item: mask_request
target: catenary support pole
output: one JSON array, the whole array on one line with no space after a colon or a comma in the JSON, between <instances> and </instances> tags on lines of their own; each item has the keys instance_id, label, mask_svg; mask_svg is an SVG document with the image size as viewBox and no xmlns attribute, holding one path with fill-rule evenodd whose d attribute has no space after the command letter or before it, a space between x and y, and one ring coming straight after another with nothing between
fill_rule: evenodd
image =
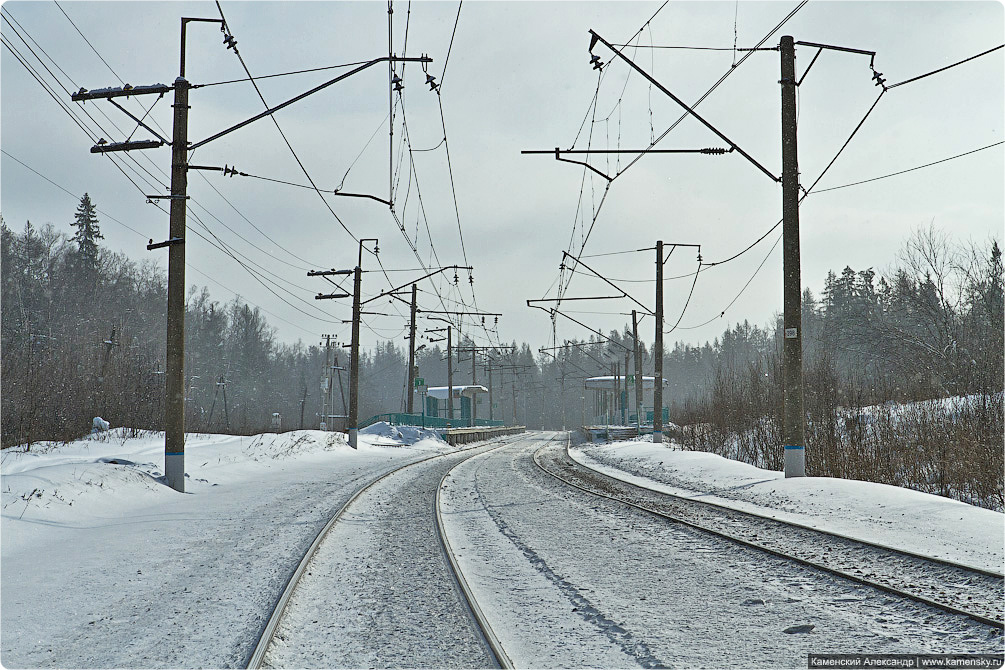
<instances>
[{"instance_id":1,"label":"catenary support pole","mask_svg":"<svg viewBox=\"0 0 1005 670\"><path fill-rule=\"evenodd\" d=\"M453 373L452 350L452 326L447 326L447 352L448 374L448 406L447 428L452 427L452 423L454 414L453 391Z\"/></svg>"},{"instance_id":2,"label":"catenary support pole","mask_svg":"<svg viewBox=\"0 0 1005 670\"><path fill-rule=\"evenodd\" d=\"M352 325L351 360L350 365L350 402L348 422L347 428L350 446L354 449L358 448L358 400L359 378L359 357L361 309L361 267L359 263L354 269L354 291Z\"/></svg>"},{"instance_id":3,"label":"catenary support pole","mask_svg":"<svg viewBox=\"0 0 1005 670\"><path fill-rule=\"evenodd\" d=\"M415 391L414 387L415 377L416 320L417 310L417 285L413 283L411 289L410 324L409 347L408 376L407 401L406 409L408 414L412 414L414 407L414 399Z\"/></svg>"},{"instance_id":4,"label":"catenary support pole","mask_svg":"<svg viewBox=\"0 0 1005 670\"><path fill-rule=\"evenodd\" d=\"M653 442L662 444L663 438L662 403L663 367L663 243L660 239L656 244L656 292L654 358L654 393Z\"/></svg>"},{"instance_id":5,"label":"catenary support pole","mask_svg":"<svg viewBox=\"0 0 1005 670\"><path fill-rule=\"evenodd\" d=\"M641 427L644 422L643 417L644 410L643 395L644 386L643 381L642 364L640 354L638 331L637 312L633 309L632 314L633 337L634 345L635 393L637 427L641 435Z\"/></svg>"},{"instance_id":6,"label":"catenary support pole","mask_svg":"<svg viewBox=\"0 0 1005 670\"><path fill-rule=\"evenodd\" d=\"M174 98L170 214L170 239L179 241L168 246L168 273L166 370L165 473L168 486L179 492L185 491L184 473L185 408L184 375L185 313L185 256L187 177L187 139L189 82L181 75L174 82Z\"/></svg>"},{"instance_id":7,"label":"catenary support pole","mask_svg":"<svg viewBox=\"0 0 1005 670\"><path fill-rule=\"evenodd\" d=\"M783 323L784 331L783 362L784 366L783 421L784 473L786 477L805 476L805 450L802 378L801 315L801 283L799 221L799 201L795 59L794 44L792 36L782 36L780 45L781 65L782 206L783 214Z\"/></svg>"},{"instance_id":8,"label":"catenary support pole","mask_svg":"<svg viewBox=\"0 0 1005 670\"><path fill-rule=\"evenodd\" d=\"M489 406L489 420L494 422L493 395L492 364L492 359L489 355L487 369L488 374Z\"/></svg>"},{"instance_id":9,"label":"catenary support pole","mask_svg":"<svg viewBox=\"0 0 1005 670\"><path fill-rule=\"evenodd\" d=\"M628 418L631 414L631 398L628 394L628 364L631 363L631 352L625 352L625 399L622 405L621 411L622 421L622 425L628 426Z\"/></svg>"}]
</instances>

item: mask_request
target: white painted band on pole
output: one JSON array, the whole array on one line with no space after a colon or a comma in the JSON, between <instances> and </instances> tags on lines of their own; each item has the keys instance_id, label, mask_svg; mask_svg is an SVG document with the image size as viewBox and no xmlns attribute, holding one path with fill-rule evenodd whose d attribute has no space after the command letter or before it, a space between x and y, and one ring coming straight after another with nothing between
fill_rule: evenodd
<instances>
[{"instance_id":1,"label":"white painted band on pole","mask_svg":"<svg viewBox=\"0 0 1005 670\"><path fill-rule=\"evenodd\" d=\"M358 448L358 429L352 428L349 431L349 445L354 449Z\"/></svg>"},{"instance_id":2,"label":"white painted band on pole","mask_svg":"<svg viewBox=\"0 0 1005 670\"><path fill-rule=\"evenodd\" d=\"M184 452L179 453L165 453L165 476L168 486L173 489L180 492L184 492Z\"/></svg>"},{"instance_id":3,"label":"white painted band on pole","mask_svg":"<svg viewBox=\"0 0 1005 670\"><path fill-rule=\"evenodd\" d=\"M662 431L653 431L653 443L663 444L663 435Z\"/></svg>"}]
</instances>

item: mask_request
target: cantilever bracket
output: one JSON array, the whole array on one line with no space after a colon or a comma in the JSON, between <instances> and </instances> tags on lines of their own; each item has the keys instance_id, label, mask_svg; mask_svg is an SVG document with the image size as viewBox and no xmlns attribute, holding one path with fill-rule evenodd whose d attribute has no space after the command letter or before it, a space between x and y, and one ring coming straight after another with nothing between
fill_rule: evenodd
<instances>
[{"instance_id":1,"label":"cantilever bracket","mask_svg":"<svg viewBox=\"0 0 1005 670\"><path fill-rule=\"evenodd\" d=\"M184 238L175 237L163 242L155 243L150 239L146 249L152 250L164 247L179 245L184 244Z\"/></svg>"}]
</instances>

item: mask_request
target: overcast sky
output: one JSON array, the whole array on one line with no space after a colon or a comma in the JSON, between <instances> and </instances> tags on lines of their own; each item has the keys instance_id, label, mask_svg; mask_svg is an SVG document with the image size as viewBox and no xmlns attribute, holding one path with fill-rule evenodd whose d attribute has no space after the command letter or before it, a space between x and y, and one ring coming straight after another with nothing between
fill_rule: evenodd
<instances>
[{"instance_id":1,"label":"overcast sky","mask_svg":"<svg viewBox=\"0 0 1005 670\"><path fill-rule=\"evenodd\" d=\"M405 90L391 96L387 63L378 63L275 114L292 152L272 120L264 118L195 150L191 164L235 167L253 177L190 172L187 285L205 286L220 303L239 297L264 310L280 341L315 343L327 332L348 341L351 300L313 300L334 287L306 270L354 267L360 238L379 238L379 257L364 252L364 296L372 296L442 265L473 265L473 285L465 270L421 283L420 309L473 311L472 286L479 310L499 314L497 338L547 347L553 338L550 318L524 301L557 296L563 249L579 256L651 309L654 304L654 252L601 256L666 243L698 244L707 263L729 258L760 237L781 218L781 186L741 155L647 154L625 170L635 155L592 155L589 162L614 181L548 155L520 155L522 149L643 149L679 119L682 109L599 43L600 72L590 67L590 28L614 44L632 43L623 53L690 105L730 70L730 75L697 109L702 116L774 176L781 172L779 53L734 51L732 47L777 46L780 37L877 52L872 63L889 85L937 69L1004 43L1001 2L809 2L772 34L798 2L481 2L395 1L392 13L394 54L433 58L427 69L443 87L431 93L420 63L396 64ZM135 260L154 259L166 268L165 250L146 251L147 239L166 240L169 218L143 195L167 193L170 148L104 155L89 153L94 142L154 137L107 102L69 103L69 90L172 82L178 75L180 17L221 18L215 2L10 2L3 3L3 39L27 59L88 129L86 134L4 47L2 58L2 215L9 228L49 223L68 233L79 196L87 191L98 208L104 245ZM829 192L825 189L905 170L1003 141L1003 50L888 92L800 209L803 284L818 293L829 270L889 269L907 236L929 223L959 241L1003 240L1005 170L1001 145L923 170ZM387 2L221 2L222 10L246 65L254 77L367 61L389 55ZM704 343L735 322L769 323L782 304L780 228L737 260L701 271L683 314L694 276L666 281L667 340ZM868 55L824 50L799 88L799 162L803 187L813 183L879 96ZM197 142L266 109L249 81L193 89L188 140ZM187 79L196 86L248 77L215 23L188 26ZM382 299L367 304L363 345L390 338L403 346L408 307ZM603 332L624 327L635 304L624 299L562 303L569 315ZM263 97L273 106L348 71L342 68L258 80ZM726 147L712 132L690 117L674 128L656 148ZM613 288L578 273L565 288L568 297L613 295ZM666 264L666 277L686 276L697 268L695 248L679 248ZM168 95L146 117L154 130L170 138L172 102ZM297 157L319 189L366 194L394 202L394 211L379 201L314 193ZM591 332L559 316L556 339L587 339ZM156 98L143 95L122 104L139 117ZM797 47L797 76L801 76L818 50ZM486 342L478 317L465 317L462 330ZM710 47L724 50L654 49L650 46ZM641 330L651 342L653 321L648 317Z\"/></svg>"}]
</instances>

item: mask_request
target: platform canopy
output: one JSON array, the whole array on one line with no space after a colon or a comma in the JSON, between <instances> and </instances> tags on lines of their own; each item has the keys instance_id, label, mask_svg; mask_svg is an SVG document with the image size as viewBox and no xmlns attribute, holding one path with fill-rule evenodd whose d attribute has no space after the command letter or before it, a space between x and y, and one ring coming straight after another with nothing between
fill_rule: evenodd
<instances>
[{"instance_id":1,"label":"platform canopy","mask_svg":"<svg viewBox=\"0 0 1005 670\"><path fill-rule=\"evenodd\" d=\"M462 396L473 397L480 393L488 393L488 389L480 385L456 385L452 386L454 399ZM428 387L426 392L428 396L444 400L448 398L448 392L450 387L446 386Z\"/></svg>"},{"instance_id":2,"label":"platform canopy","mask_svg":"<svg viewBox=\"0 0 1005 670\"><path fill-rule=\"evenodd\" d=\"M623 389L625 385L625 376L623 375L616 377L613 375L590 377L585 380L585 388L590 389L614 391L619 388ZM643 376L643 389L654 389L655 385L655 376ZM629 386L632 386L633 375L629 375ZM663 382L665 386L667 382L664 378Z\"/></svg>"}]
</instances>

